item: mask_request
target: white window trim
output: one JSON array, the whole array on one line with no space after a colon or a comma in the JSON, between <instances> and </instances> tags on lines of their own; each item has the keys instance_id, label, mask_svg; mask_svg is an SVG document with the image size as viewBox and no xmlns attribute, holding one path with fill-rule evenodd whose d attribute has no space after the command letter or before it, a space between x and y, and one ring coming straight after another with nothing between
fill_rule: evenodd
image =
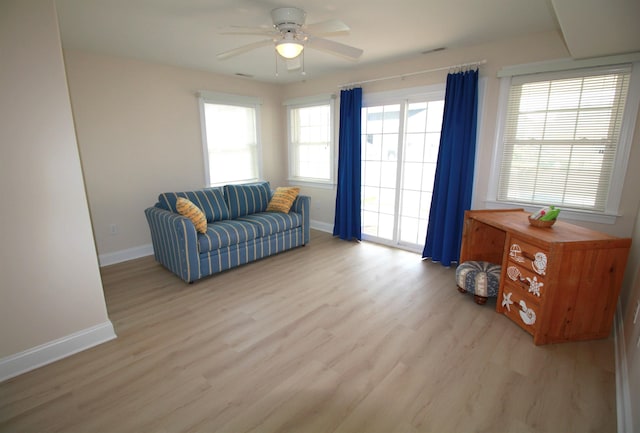
<instances>
[{"instance_id":1,"label":"white window trim","mask_svg":"<svg viewBox=\"0 0 640 433\"><path fill-rule=\"evenodd\" d=\"M256 123L256 141L258 165L258 171L256 179L246 180L251 182L263 179L263 164L261 138L261 116L260 107L262 103L261 99L254 97L222 93L207 91L198 91L196 95L198 99L200 118L202 149L204 172L204 183L205 187L218 186L235 183L233 182L225 182L217 184L210 184L210 171L208 153L204 103L239 106L244 107L251 107L255 109ZM245 181L241 181L236 183L245 183Z\"/></svg>"},{"instance_id":2,"label":"white window trim","mask_svg":"<svg viewBox=\"0 0 640 433\"><path fill-rule=\"evenodd\" d=\"M610 188L604 213L573 209L562 209L562 216L566 219L599 223L614 224L620 215L620 204L633 138L640 100L640 62L634 62L632 67L626 104L613 171L614 175L610 183ZM531 70L522 65L516 73L509 74L504 72L500 75L500 88L496 127L495 144L490 173L489 186L486 203L488 208L511 208L516 207L523 208L529 212L534 212L541 207L537 205L526 205L497 200L497 195L503 151L503 134L507 111L507 102L513 76L528 74ZM542 72L540 64L535 64L537 72ZM549 73L559 69L550 67ZM550 63L551 66L557 63Z\"/></svg>"},{"instance_id":3,"label":"white window trim","mask_svg":"<svg viewBox=\"0 0 640 433\"><path fill-rule=\"evenodd\" d=\"M336 94L324 94L291 99L284 101L283 104L286 108L287 147L288 159L288 181L291 185L306 186L327 189L333 189L337 183L336 178L336 167L337 161L335 148L337 131L335 119L336 116L335 105ZM292 175L292 167L293 163L292 156L291 125L290 109L309 107L328 104L330 107L330 141L329 145L330 149L330 159L331 163L330 170L330 178L327 180L302 177L296 177Z\"/></svg>"},{"instance_id":4,"label":"white window trim","mask_svg":"<svg viewBox=\"0 0 640 433\"><path fill-rule=\"evenodd\" d=\"M426 86L416 87L380 92L363 94L363 107L368 107L402 102L405 101L413 102L420 101L424 98L443 97L443 99L446 89L446 84L443 83Z\"/></svg>"},{"instance_id":5,"label":"white window trim","mask_svg":"<svg viewBox=\"0 0 640 433\"><path fill-rule=\"evenodd\" d=\"M571 70L592 68L602 66L610 66L640 62L640 53L627 54L577 60L568 58L517 65L503 67L497 74L498 78L508 77L538 73L544 73Z\"/></svg>"}]
</instances>

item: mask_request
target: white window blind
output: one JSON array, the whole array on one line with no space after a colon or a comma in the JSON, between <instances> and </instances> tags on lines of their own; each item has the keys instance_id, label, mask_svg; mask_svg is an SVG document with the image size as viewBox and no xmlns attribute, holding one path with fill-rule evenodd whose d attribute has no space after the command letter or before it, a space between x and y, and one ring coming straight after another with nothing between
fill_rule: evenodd
<instances>
[{"instance_id":1,"label":"white window blind","mask_svg":"<svg viewBox=\"0 0 640 433\"><path fill-rule=\"evenodd\" d=\"M509 93L503 138L503 152L498 187L498 201L546 205L553 204L568 208L605 212L612 174L615 163L632 66L624 66L513 77Z\"/></svg>"},{"instance_id":2,"label":"white window blind","mask_svg":"<svg viewBox=\"0 0 640 433\"><path fill-rule=\"evenodd\" d=\"M201 92L200 96L204 149L205 171L207 184L211 186L220 184L253 181L260 178L260 159L258 117L259 101L254 98L230 95Z\"/></svg>"},{"instance_id":3,"label":"white window blind","mask_svg":"<svg viewBox=\"0 0 640 433\"><path fill-rule=\"evenodd\" d=\"M328 99L322 102L315 102L308 104L288 105L289 141L289 178L293 181L301 181L319 183L333 183L333 177L333 99Z\"/></svg>"}]
</instances>

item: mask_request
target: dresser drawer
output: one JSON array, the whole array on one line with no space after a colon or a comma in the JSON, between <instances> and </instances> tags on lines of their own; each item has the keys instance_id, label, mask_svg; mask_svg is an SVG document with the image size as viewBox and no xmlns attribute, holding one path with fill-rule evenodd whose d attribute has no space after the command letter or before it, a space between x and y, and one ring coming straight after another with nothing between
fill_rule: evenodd
<instances>
[{"instance_id":1,"label":"dresser drawer","mask_svg":"<svg viewBox=\"0 0 640 433\"><path fill-rule=\"evenodd\" d=\"M526 331L534 335L538 328L538 320L540 308L538 303L534 302L529 299L524 297L517 291L511 291L511 285L505 285L501 297L498 301L502 312L504 314Z\"/></svg>"},{"instance_id":2,"label":"dresser drawer","mask_svg":"<svg viewBox=\"0 0 640 433\"><path fill-rule=\"evenodd\" d=\"M508 285L513 286L516 291L520 290L534 298L543 298L548 288L544 281L546 281L545 277L538 274L531 270L512 261L509 260L505 274L505 284Z\"/></svg>"},{"instance_id":3,"label":"dresser drawer","mask_svg":"<svg viewBox=\"0 0 640 433\"><path fill-rule=\"evenodd\" d=\"M525 269L530 270L536 274L542 276L546 275L546 272L549 265L548 260L548 253L544 250L514 237L511 239L511 243L509 251L509 262L520 266Z\"/></svg>"}]
</instances>

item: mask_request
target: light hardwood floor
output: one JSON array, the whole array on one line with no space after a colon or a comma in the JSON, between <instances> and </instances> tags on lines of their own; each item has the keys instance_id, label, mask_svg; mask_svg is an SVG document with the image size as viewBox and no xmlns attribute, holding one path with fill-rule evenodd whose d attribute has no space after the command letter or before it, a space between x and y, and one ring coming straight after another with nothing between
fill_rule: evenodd
<instances>
[{"instance_id":1,"label":"light hardwood floor","mask_svg":"<svg viewBox=\"0 0 640 433\"><path fill-rule=\"evenodd\" d=\"M421 432L616 432L613 339L535 347L530 336L494 310L496 301L476 306L472 296L457 293L453 269L421 260L419 255L366 243L348 243L314 230L309 245L187 285L148 257L103 268L103 282L109 314L119 338L0 384L0 432L54 432L77 433L120 432L170 433L175 432L333 432L398 433Z\"/></svg>"}]
</instances>

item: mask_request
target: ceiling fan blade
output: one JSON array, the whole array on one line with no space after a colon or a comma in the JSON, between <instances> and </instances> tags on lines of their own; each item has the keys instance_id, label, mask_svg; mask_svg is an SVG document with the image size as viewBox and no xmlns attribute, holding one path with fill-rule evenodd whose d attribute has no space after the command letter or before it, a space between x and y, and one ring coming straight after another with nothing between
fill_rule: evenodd
<instances>
[{"instance_id":1,"label":"ceiling fan blade","mask_svg":"<svg viewBox=\"0 0 640 433\"><path fill-rule=\"evenodd\" d=\"M305 25L304 30L308 33L317 36L321 36L336 35L345 34L349 33L350 29L346 24L341 21L337 20L330 20L322 22Z\"/></svg>"},{"instance_id":2,"label":"ceiling fan blade","mask_svg":"<svg viewBox=\"0 0 640 433\"><path fill-rule=\"evenodd\" d=\"M292 71L300 69L302 67L301 58L303 56L297 56L296 58L292 59L288 59L286 62L286 66L288 71Z\"/></svg>"},{"instance_id":3,"label":"ceiling fan blade","mask_svg":"<svg viewBox=\"0 0 640 433\"><path fill-rule=\"evenodd\" d=\"M223 35L251 35L270 36L274 36L278 35L278 33L270 31L252 31L246 30L248 31L227 31L221 32L218 34Z\"/></svg>"},{"instance_id":4,"label":"ceiling fan blade","mask_svg":"<svg viewBox=\"0 0 640 433\"><path fill-rule=\"evenodd\" d=\"M255 27L241 26L229 26L221 31L219 34L226 35L255 35L272 36L280 34L276 29L272 28Z\"/></svg>"},{"instance_id":5,"label":"ceiling fan blade","mask_svg":"<svg viewBox=\"0 0 640 433\"><path fill-rule=\"evenodd\" d=\"M273 39L266 39L268 40L263 40L246 45L224 52L217 54L218 60L224 60L231 57L247 52L254 49L273 44Z\"/></svg>"},{"instance_id":6,"label":"ceiling fan blade","mask_svg":"<svg viewBox=\"0 0 640 433\"><path fill-rule=\"evenodd\" d=\"M356 60L363 54L363 50L361 49L323 38L309 37L308 44L311 48L325 51L345 57L352 60Z\"/></svg>"}]
</instances>

